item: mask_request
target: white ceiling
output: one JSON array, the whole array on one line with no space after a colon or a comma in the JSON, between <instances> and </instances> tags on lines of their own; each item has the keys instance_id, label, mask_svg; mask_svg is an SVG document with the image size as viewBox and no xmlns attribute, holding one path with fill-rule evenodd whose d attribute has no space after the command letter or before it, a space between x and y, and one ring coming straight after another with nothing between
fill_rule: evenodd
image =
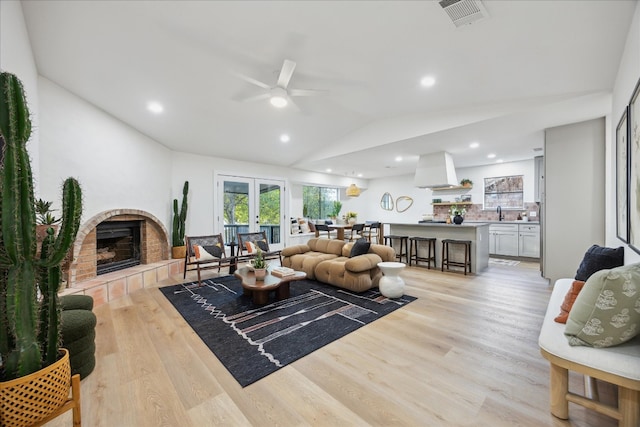
<instances>
[{"instance_id":1,"label":"white ceiling","mask_svg":"<svg viewBox=\"0 0 640 427\"><path fill-rule=\"evenodd\" d=\"M280 165L320 172L329 167L340 176L362 173L364 179L414 173L419 154L449 150L457 168L493 163L485 156L492 151L505 162L532 158L542 146L544 128L605 116L610 110L610 93L637 1L536 1L484 1L490 18L457 29L436 1L21 1L39 73L170 148L184 152ZM250 103L238 99L263 93L263 89L245 82L238 73L275 85L284 58L298 63L288 88L320 89L329 91L325 96L294 98L299 108L274 109L266 100ZM165 112L155 116L145 109L150 100L162 102ZM419 86L421 76L434 75L438 84L428 89ZM282 132L291 135L290 143L279 142ZM467 148L471 140L481 143L475 151Z\"/></svg>"}]
</instances>

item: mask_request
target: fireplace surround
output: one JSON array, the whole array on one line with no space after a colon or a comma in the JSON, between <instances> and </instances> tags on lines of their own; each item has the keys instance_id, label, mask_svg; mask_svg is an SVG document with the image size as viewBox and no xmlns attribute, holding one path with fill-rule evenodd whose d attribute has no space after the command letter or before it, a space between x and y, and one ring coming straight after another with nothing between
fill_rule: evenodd
<instances>
[{"instance_id":1,"label":"fireplace surround","mask_svg":"<svg viewBox=\"0 0 640 427\"><path fill-rule=\"evenodd\" d=\"M115 209L99 213L81 225L72 249L73 253L68 267L67 282L67 287L73 287L76 283L95 278L98 273L98 258L105 255L98 255L98 226L103 223L111 224L106 227L113 227L121 234L123 229L131 227L134 223L139 225L139 253L134 255L139 259L139 264L148 264L170 259L169 235L165 227L156 217L145 211L133 209Z\"/></svg>"}]
</instances>

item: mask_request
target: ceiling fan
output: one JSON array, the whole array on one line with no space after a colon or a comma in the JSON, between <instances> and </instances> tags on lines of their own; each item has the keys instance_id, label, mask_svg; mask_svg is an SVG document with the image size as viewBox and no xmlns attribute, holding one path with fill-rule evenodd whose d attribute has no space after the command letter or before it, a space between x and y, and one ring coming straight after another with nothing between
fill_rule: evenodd
<instances>
[{"instance_id":1,"label":"ceiling fan","mask_svg":"<svg viewBox=\"0 0 640 427\"><path fill-rule=\"evenodd\" d=\"M291 98L302 96L314 96L326 94L327 90L299 89L290 89L288 86L296 66L296 62L285 59L281 69L279 75L276 85L272 86L246 75L238 74L239 77L252 84L268 91L262 94L246 98L239 100L242 102L250 102L268 99L273 106L278 108L282 108L290 104L295 108L299 109Z\"/></svg>"}]
</instances>

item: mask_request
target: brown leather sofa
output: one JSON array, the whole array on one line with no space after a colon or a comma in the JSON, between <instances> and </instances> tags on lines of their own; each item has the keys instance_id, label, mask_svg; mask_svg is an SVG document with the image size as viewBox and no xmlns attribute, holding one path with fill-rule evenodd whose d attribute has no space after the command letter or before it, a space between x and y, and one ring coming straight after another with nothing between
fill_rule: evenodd
<instances>
[{"instance_id":1,"label":"brown leather sofa","mask_svg":"<svg viewBox=\"0 0 640 427\"><path fill-rule=\"evenodd\" d=\"M375 244L371 245L368 253L351 258L349 257L353 243L347 243L341 240L312 238L305 244L287 247L282 250L282 265L300 271L304 271L309 279L313 279L342 288L357 292L361 292L377 286L382 274L377 265L381 261L395 261L395 251L391 247Z\"/></svg>"}]
</instances>

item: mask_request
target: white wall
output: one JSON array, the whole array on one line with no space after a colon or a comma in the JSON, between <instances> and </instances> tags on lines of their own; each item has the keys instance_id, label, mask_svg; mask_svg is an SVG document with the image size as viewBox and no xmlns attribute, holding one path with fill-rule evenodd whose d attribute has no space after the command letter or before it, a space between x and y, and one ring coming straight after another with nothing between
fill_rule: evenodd
<instances>
[{"instance_id":1,"label":"white wall","mask_svg":"<svg viewBox=\"0 0 640 427\"><path fill-rule=\"evenodd\" d=\"M32 134L27 146L31 159L32 172L36 179L39 175L39 113L38 75L24 19L21 3L17 1L0 1L0 70L13 73L22 81L31 115L32 127ZM37 195L39 190L36 181L35 190Z\"/></svg>"},{"instance_id":2,"label":"white wall","mask_svg":"<svg viewBox=\"0 0 640 427\"><path fill-rule=\"evenodd\" d=\"M612 247L625 246L625 264L640 262L640 255L616 237L616 215L615 211L616 203L615 162L615 128L630 98L636 84L640 78L640 2L636 8L613 90L612 103L612 115L611 120L613 125L609 131L610 138L607 147L607 176L606 187L607 191L606 204L606 245ZM635 212L635 215L640 215L640 212Z\"/></svg>"},{"instance_id":3,"label":"white wall","mask_svg":"<svg viewBox=\"0 0 640 427\"><path fill-rule=\"evenodd\" d=\"M78 178L83 190L83 222L102 211L120 208L138 209L150 212L170 228L171 168L171 151L144 135L41 76L39 81L41 114L40 154L42 159L40 185L43 199L53 201L56 208L60 209L61 185L64 179L70 176Z\"/></svg>"},{"instance_id":4,"label":"white wall","mask_svg":"<svg viewBox=\"0 0 640 427\"><path fill-rule=\"evenodd\" d=\"M543 221L543 275L553 283L560 278L574 276L586 250L593 244L603 245L605 240L605 161L605 119L601 118L584 122L547 129L545 140L545 191Z\"/></svg>"}]
</instances>

